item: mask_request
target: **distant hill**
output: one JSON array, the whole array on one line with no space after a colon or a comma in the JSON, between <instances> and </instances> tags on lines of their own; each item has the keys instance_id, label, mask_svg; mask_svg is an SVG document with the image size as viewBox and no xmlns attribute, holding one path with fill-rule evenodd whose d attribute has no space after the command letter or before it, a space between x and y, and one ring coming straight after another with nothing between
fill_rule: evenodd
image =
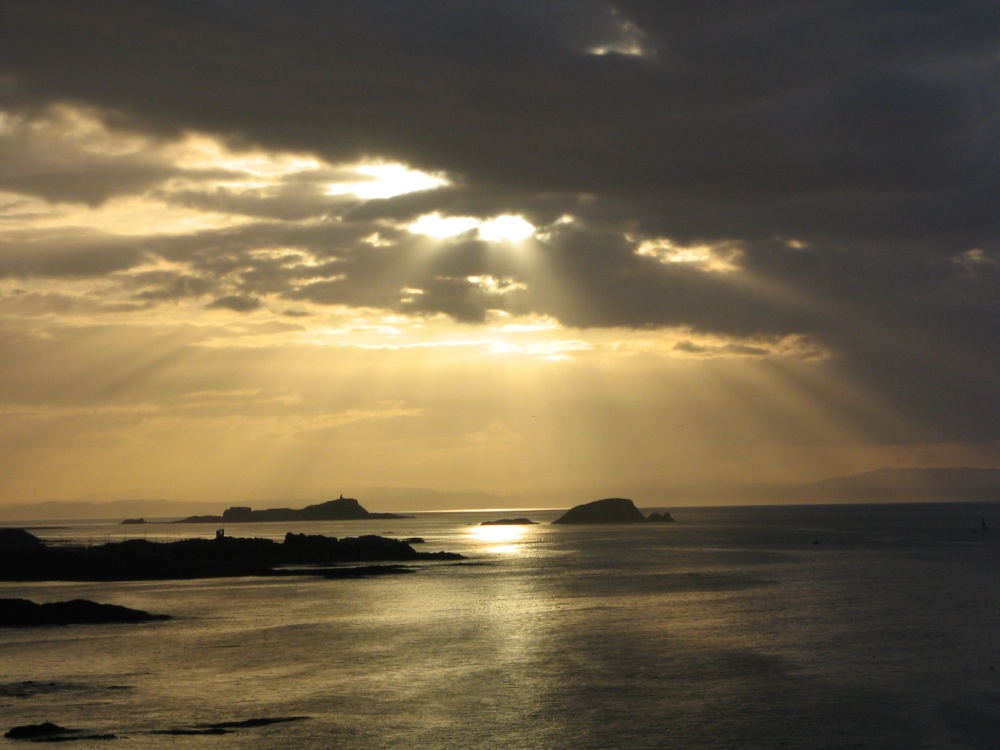
<instances>
[{"instance_id":1,"label":"distant hill","mask_svg":"<svg viewBox=\"0 0 1000 750\"><path fill-rule=\"evenodd\" d=\"M851 503L976 501L1000 500L1000 470L962 467L936 468L884 468L854 475L830 478L808 483L722 483L655 486L619 486L620 493L635 499L637 506L648 509L708 505L754 505L816 503Z\"/></svg>"},{"instance_id":2,"label":"distant hill","mask_svg":"<svg viewBox=\"0 0 1000 750\"><path fill-rule=\"evenodd\" d=\"M914 496L924 499L931 497L943 499L1000 499L1000 470L962 467L942 468L886 468L851 476L828 479L802 486L807 494L846 496L870 495L888 498Z\"/></svg>"}]
</instances>

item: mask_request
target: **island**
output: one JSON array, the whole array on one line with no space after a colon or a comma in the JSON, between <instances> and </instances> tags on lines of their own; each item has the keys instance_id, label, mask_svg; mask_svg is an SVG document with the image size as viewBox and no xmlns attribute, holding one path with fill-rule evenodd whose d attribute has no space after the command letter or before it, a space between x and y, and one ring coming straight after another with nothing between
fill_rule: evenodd
<instances>
[{"instance_id":1,"label":"island","mask_svg":"<svg viewBox=\"0 0 1000 750\"><path fill-rule=\"evenodd\" d=\"M389 562L395 563L465 559L461 554L445 552L417 552L405 541L372 535L339 538L317 535L288 533L281 542L269 539L228 537L219 529L214 539L195 538L169 542L155 542L144 539L132 539L92 546L49 546L22 530L16 545L0 546L0 581L113 581L187 579L248 576L305 575L327 577L347 577L344 566L356 563ZM379 574L368 565L366 575ZM407 572L407 568L396 567L393 572ZM25 534L38 544L28 543Z\"/></svg>"},{"instance_id":2,"label":"island","mask_svg":"<svg viewBox=\"0 0 1000 750\"><path fill-rule=\"evenodd\" d=\"M537 523L525 517L517 517L519 518L505 519L489 520L481 522L480 526L509 525L533 525Z\"/></svg>"},{"instance_id":3,"label":"island","mask_svg":"<svg viewBox=\"0 0 1000 750\"><path fill-rule=\"evenodd\" d=\"M608 524L631 523L654 523L675 522L669 513L653 513L648 517L643 515L634 504L632 500L624 498L607 498L573 507L560 517L551 523L556 524Z\"/></svg>"},{"instance_id":4,"label":"island","mask_svg":"<svg viewBox=\"0 0 1000 750\"><path fill-rule=\"evenodd\" d=\"M325 521L403 519L413 517L399 514L370 512L360 505L359 501L353 498L345 498L341 495L338 499L328 501L300 509L278 508L255 510L245 506L232 506L221 515L197 515L181 519L178 523L243 523L264 522Z\"/></svg>"},{"instance_id":5,"label":"island","mask_svg":"<svg viewBox=\"0 0 1000 750\"><path fill-rule=\"evenodd\" d=\"M2 598L0 602L0 627L23 627L53 625L125 623L135 623L170 619L169 615L154 614L118 605L102 604L83 599L38 604L30 600L17 598L10 599Z\"/></svg>"}]
</instances>

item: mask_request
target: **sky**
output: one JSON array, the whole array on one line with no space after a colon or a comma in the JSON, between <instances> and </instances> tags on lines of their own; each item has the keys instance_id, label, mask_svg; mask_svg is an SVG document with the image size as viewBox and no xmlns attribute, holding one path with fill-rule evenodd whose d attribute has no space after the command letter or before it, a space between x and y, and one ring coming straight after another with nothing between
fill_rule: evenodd
<instances>
[{"instance_id":1,"label":"sky","mask_svg":"<svg viewBox=\"0 0 1000 750\"><path fill-rule=\"evenodd\" d=\"M679 488L734 482L809 482L887 467L1000 466L1000 5L977 0L743 1L599 0L170 0L33 1L0 3L0 505L53 499L148 497L226 503L325 499L378 486L586 500L641 491L646 505Z\"/></svg>"}]
</instances>

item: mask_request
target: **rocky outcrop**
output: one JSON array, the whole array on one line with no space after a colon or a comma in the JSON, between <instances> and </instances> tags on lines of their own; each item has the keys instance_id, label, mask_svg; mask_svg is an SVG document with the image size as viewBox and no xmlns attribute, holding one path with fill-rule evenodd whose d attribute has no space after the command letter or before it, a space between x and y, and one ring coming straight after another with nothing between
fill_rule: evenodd
<instances>
[{"instance_id":1,"label":"rocky outcrop","mask_svg":"<svg viewBox=\"0 0 1000 750\"><path fill-rule=\"evenodd\" d=\"M193 515L176 521L176 523L204 523L221 524L224 518L220 515Z\"/></svg>"},{"instance_id":2,"label":"rocky outcrop","mask_svg":"<svg viewBox=\"0 0 1000 750\"><path fill-rule=\"evenodd\" d=\"M25 599L0 599L0 627L25 627L51 625L122 623L134 623L170 619L169 615L159 615L118 605L102 604L83 599L39 604Z\"/></svg>"},{"instance_id":3,"label":"rocky outcrop","mask_svg":"<svg viewBox=\"0 0 1000 750\"><path fill-rule=\"evenodd\" d=\"M282 542L259 538L241 538L218 535L213 539L190 539L173 542L152 542L141 538L90 547L48 547L0 550L0 581L39 581L48 580L93 581L153 580L272 575L276 568L290 564L322 565L367 562L407 562L421 560L463 560L461 555L444 552L417 552L404 541L371 535L341 538L288 533Z\"/></svg>"},{"instance_id":4,"label":"rocky outcrop","mask_svg":"<svg viewBox=\"0 0 1000 750\"><path fill-rule=\"evenodd\" d=\"M38 549L44 546L42 541L24 529L4 528L0 530L0 551L7 550L19 550Z\"/></svg>"},{"instance_id":5,"label":"rocky outcrop","mask_svg":"<svg viewBox=\"0 0 1000 750\"><path fill-rule=\"evenodd\" d=\"M525 517L519 517L517 518L492 520L484 521L479 525L483 526L506 525L533 525L537 523Z\"/></svg>"},{"instance_id":6,"label":"rocky outcrop","mask_svg":"<svg viewBox=\"0 0 1000 750\"><path fill-rule=\"evenodd\" d=\"M647 518L647 522L664 523L671 523L675 521L669 512L652 512Z\"/></svg>"},{"instance_id":7,"label":"rocky outcrop","mask_svg":"<svg viewBox=\"0 0 1000 750\"><path fill-rule=\"evenodd\" d=\"M553 521L554 524L614 524L627 523L670 522L674 520L669 513L654 513L648 518L637 509L632 500L623 498L607 498L576 506L568 511L561 517Z\"/></svg>"}]
</instances>

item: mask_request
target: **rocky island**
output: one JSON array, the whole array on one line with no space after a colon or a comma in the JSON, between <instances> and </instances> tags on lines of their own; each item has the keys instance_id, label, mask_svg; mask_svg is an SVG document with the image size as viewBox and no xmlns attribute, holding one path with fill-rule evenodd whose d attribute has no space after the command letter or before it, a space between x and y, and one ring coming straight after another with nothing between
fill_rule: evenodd
<instances>
[{"instance_id":1,"label":"rocky island","mask_svg":"<svg viewBox=\"0 0 1000 750\"><path fill-rule=\"evenodd\" d=\"M624 498L607 498L580 505L572 508L552 523L557 524L607 524L630 523L653 523L673 522L674 520L669 513L652 513L648 517L643 515L634 504L632 500Z\"/></svg>"},{"instance_id":2,"label":"rocky island","mask_svg":"<svg viewBox=\"0 0 1000 750\"><path fill-rule=\"evenodd\" d=\"M481 522L481 526L513 525L533 525L537 523L525 517L520 517L516 518L508 518L493 520L489 520Z\"/></svg>"},{"instance_id":3,"label":"rocky island","mask_svg":"<svg viewBox=\"0 0 1000 750\"><path fill-rule=\"evenodd\" d=\"M135 623L170 619L170 615L159 615L118 605L104 604L82 599L38 604L29 600L16 598L14 599L0 599L0 627L24 627L53 625L124 623Z\"/></svg>"},{"instance_id":4,"label":"rocky island","mask_svg":"<svg viewBox=\"0 0 1000 750\"><path fill-rule=\"evenodd\" d=\"M437 560L461 560L463 555L445 552L417 552L407 542L374 535L341 538L288 533L281 542L268 539L227 537L219 531L214 539L189 539L172 542L157 542L135 539L87 547L49 546L20 529L14 544L0 547L0 581L100 581L155 580L250 576L301 575L344 577L344 564L382 562L396 563ZM299 569L289 568L296 565L307 566ZM368 574L376 574L369 565Z\"/></svg>"},{"instance_id":5,"label":"rocky island","mask_svg":"<svg viewBox=\"0 0 1000 750\"><path fill-rule=\"evenodd\" d=\"M300 509L278 508L255 510L245 506L236 506L228 508L221 516L211 515L198 515L181 519L179 523L240 523L263 522L324 521L399 519L412 517L398 514L370 512L360 505L357 499L340 497L339 498Z\"/></svg>"}]
</instances>

